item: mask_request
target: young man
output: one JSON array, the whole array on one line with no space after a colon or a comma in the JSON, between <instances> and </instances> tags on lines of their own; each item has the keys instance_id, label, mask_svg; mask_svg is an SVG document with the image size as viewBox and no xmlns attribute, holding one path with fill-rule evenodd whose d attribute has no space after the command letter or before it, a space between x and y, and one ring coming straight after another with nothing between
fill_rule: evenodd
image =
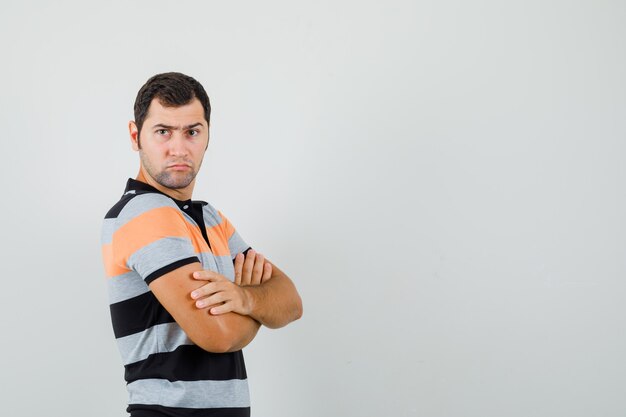
<instances>
[{"instance_id":1,"label":"young man","mask_svg":"<svg viewBox=\"0 0 626 417\"><path fill-rule=\"evenodd\" d=\"M134 107L135 121L129 122L131 146L139 153L140 167L137 178L128 180L124 194L107 214L103 224L102 247L108 286L113 327L125 368L131 416L249 416L250 409L246 370L241 350L255 337L260 325L278 329L302 315L301 300L291 280L274 265L250 248L223 214L205 202L191 200L196 176L201 166L209 139L210 103L204 88L194 79L179 73L165 73L150 78L138 93Z\"/></svg>"}]
</instances>

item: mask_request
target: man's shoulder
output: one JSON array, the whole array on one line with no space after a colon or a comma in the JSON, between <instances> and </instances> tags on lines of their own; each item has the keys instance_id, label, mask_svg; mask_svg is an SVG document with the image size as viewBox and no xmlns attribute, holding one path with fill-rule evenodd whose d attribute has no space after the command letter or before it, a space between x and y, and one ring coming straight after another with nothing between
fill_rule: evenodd
<instances>
[{"instance_id":1,"label":"man's shoulder","mask_svg":"<svg viewBox=\"0 0 626 417\"><path fill-rule=\"evenodd\" d=\"M155 210L165 208L174 209L178 211L178 207L172 199L164 194L153 192L145 192L130 190L124 194L116 204L109 210L105 216L105 220L115 219L118 221L128 221L144 213Z\"/></svg>"}]
</instances>

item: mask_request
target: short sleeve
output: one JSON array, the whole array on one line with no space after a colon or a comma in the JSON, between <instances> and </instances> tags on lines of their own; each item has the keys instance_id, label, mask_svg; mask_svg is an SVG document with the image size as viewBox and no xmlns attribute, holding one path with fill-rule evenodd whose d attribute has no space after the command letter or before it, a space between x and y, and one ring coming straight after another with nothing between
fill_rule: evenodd
<instances>
[{"instance_id":1,"label":"short sleeve","mask_svg":"<svg viewBox=\"0 0 626 417\"><path fill-rule=\"evenodd\" d=\"M124 209L117 220L117 226L111 237L111 261L117 266L137 272L147 284L167 273L187 264L199 261L193 242L189 225L184 216L171 200L166 197L156 194L146 194L135 197Z\"/></svg>"}]
</instances>

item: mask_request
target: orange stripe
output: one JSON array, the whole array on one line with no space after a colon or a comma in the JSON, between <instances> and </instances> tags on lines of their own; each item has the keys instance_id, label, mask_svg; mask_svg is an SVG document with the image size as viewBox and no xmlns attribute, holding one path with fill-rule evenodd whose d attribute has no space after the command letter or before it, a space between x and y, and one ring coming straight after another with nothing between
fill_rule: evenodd
<instances>
[{"instance_id":1,"label":"orange stripe","mask_svg":"<svg viewBox=\"0 0 626 417\"><path fill-rule=\"evenodd\" d=\"M204 238L200 229L197 225L190 224L185 220L187 226L191 232L191 239L194 249L195 253L207 252L211 252L209 247Z\"/></svg>"},{"instance_id":2,"label":"orange stripe","mask_svg":"<svg viewBox=\"0 0 626 417\"><path fill-rule=\"evenodd\" d=\"M220 216L222 220L222 222L219 226L223 229L224 232L226 237L226 242L234 234L235 230L234 226L230 223L230 221L221 213L223 212L217 211Z\"/></svg>"},{"instance_id":3,"label":"orange stripe","mask_svg":"<svg viewBox=\"0 0 626 417\"><path fill-rule=\"evenodd\" d=\"M102 253L105 271L107 277L111 278L131 271L129 269L115 263L113 255L112 244L104 244L102 247Z\"/></svg>"},{"instance_id":4,"label":"orange stripe","mask_svg":"<svg viewBox=\"0 0 626 417\"><path fill-rule=\"evenodd\" d=\"M221 227L221 225L217 225L207 229L207 234L211 245L211 249L212 253L216 256L230 256L230 253L228 245L228 239L225 234L224 230Z\"/></svg>"}]
</instances>

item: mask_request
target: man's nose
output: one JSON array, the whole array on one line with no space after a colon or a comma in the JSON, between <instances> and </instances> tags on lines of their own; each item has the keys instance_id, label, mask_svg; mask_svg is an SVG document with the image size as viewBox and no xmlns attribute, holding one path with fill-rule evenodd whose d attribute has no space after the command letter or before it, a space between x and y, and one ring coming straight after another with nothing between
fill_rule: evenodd
<instances>
[{"instance_id":1,"label":"man's nose","mask_svg":"<svg viewBox=\"0 0 626 417\"><path fill-rule=\"evenodd\" d=\"M186 139L182 133L182 132L175 131L172 137L169 142L169 153L174 156L186 156L187 152Z\"/></svg>"}]
</instances>

